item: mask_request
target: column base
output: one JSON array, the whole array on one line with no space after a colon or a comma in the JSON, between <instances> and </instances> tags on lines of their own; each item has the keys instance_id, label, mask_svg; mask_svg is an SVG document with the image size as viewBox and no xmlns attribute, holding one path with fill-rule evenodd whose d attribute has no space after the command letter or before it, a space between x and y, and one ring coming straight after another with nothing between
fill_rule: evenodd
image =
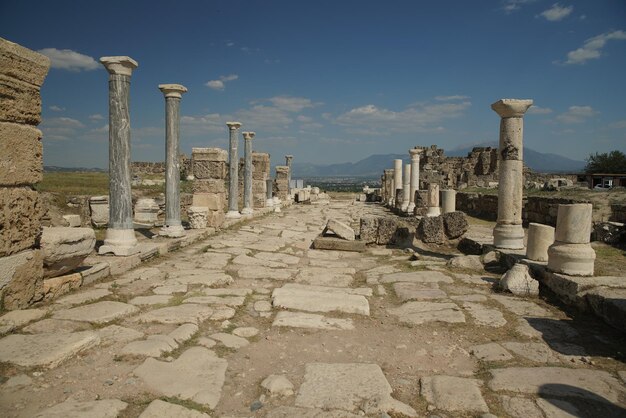
<instances>
[{"instance_id":1,"label":"column base","mask_svg":"<svg viewBox=\"0 0 626 418\"><path fill-rule=\"evenodd\" d=\"M524 249L524 231L521 224L509 225L511 224L497 224L493 231L494 241L493 239L494 247L504 249Z\"/></svg>"},{"instance_id":2,"label":"column base","mask_svg":"<svg viewBox=\"0 0 626 418\"><path fill-rule=\"evenodd\" d=\"M405 213L407 213L408 212L409 202L403 202L401 205L400 210Z\"/></svg>"},{"instance_id":3,"label":"column base","mask_svg":"<svg viewBox=\"0 0 626 418\"><path fill-rule=\"evenodd\" d=\"M575 276L593 276L594 272L594 262L596 255L590 244L570 244L557 241L548 248L548 270L559 273Z\"/></svg>"},{"instance_id":4,"label":"column base","mask_svg":"<svg viewBox=\"0 0 626 418\"><path fill-rule=\"evenodd\" d=\"M407 208L406 212L409 214L413 214L415 210L415 205L412 201Z\"/></svg>"},{"instance_id":5,"label":"column base","mask_svg":"<svg viewBox=\"0 0 626 418\"><path fill-rule=\"evenodd\" d=\"M253 210L252 208L246 207L242 209L241 214L242 215L252 215L254 211Z\"/></svg>"},{"instance_id":6,"label":"column base","mask_svg":"<svg viewBox=\"0 0 626 418\"><path fill-rule=\"evenodd\" d=\"M177 238L182 237L185 235L185 231L182 225L173 225L175 226L164 225L159 232L159 236L162 236L172 238Z\"/></svg>"},{"instance_id":7,"label":"column base","mask_svg":"<svg viewBox=\"0 0 626 418\"><path fill-rule=\"evenodd\" d=\"M237 211L229 211L225 214L225 218L228 219L237 219L241 218L241 213L240 213Z\"/></svg>"},{"instance_id":8,"label":"column base","mask_svg":"<svg viewBox=\"0 0 626 418\"><path fill-rule=\"evenodd\" d=\"M428 207L427 210L426 216L429 217L433 217L440 216L441 214L441 208L439 207Z\"/></svg>"},{"instance_id":9,"label":"column base","mask_svg":"<svg viewBox=\"0 0 626 418\"><path fill-rule=\"evenodd\" d=\"M117 256L127 256L138 253L140 252L135 235L134 229L112 229L108 228L106 232L106 237L103 244L99 249L97 253L101 255L111 253Z\"/></svg>"},{"instance_id":10,"label":"column base","mask_svg":"<svg viewBox=\"0 0 626 418\"><path fill-rule=\"evenodd\" d=\"M274 202L272 197L271 199L267 199L266 202L266 207L272 207L274 206Z\"/></svg>"}]
</instances>

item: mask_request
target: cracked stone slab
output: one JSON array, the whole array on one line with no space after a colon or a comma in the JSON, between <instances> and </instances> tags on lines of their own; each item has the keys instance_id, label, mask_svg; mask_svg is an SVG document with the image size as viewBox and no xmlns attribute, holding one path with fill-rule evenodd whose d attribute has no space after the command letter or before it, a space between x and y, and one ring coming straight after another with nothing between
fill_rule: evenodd
<instances>
[{"instance_id":1,"label":"cracked stone slab","mask_svg":"<svg viewBox=\"0 0 626 418\"><path fill-rule=\"evenodd\" d=\"M202 290L202 293L207 296L240 296L244 297L252 293L252 289L246 288L211 288Z\"/></svg>"},{"instance_id":2,"label":"cracked stone slab","mask_svg":"<svg viewBox=\"0 0 626 418\"><path fill-rule=\"evenodd\" d=\"M154 392L164 396L173 397L184 400L189 400L208 407L214 409L219 401L227 367L227 360L218 357L211 351L202 347L192 347L187 350L177 359L171 363L159 361L152 358L146 359L144 363L134 370L134 374L143 380L147 387Z\"/></svg>"},{"instance_id":3,"label":"cracked stone slab","mask_svg":"<svg viewBox=\"0 0 626 418\"><path fill-rule=\"evenodd\" d=\"M459 307L455 304L450 302L407 302L397 308L392 308L387 311L391 314L397 316L400 321L406 323L419 325L428 322L465 323L465 318Z\"/></svg>"},{"instance_id":4,"label":"cracked stone slab","mask_svg":"<svg viewBox=\"0 0 626 418\"><path fill-rule=\"evenodd\" d=\"M182 344L192 338L193 335L198 332L199 329L197 325L189 323L180 326L173 331L168 334L168 336L174 339L178 344Z\"/></svg>"},{"instance_id":5,"label":"cracked stone slab","mask_svg":"<svg viewBox=\"0 0 626 418\"><path fill-rule=\"evenodd\" d=\"M286 263L281 262L262 259L254 257L251 257L247 255L239 255L233 259L232 263L247 266L260 266L272 268L284 268L288 266Z\"/></svg>"},{"instance_id":6,"label":"cracked stone slab","mask_svg":"<svg viewBox=\"0 0 626 418\"><path fill-rule=\"evenodd\" d=\"M491 298L502 304L505 308L515 314L520 316L543 317L554 317L550 312L533 302L519 299L513 297L500 295L491 295Z\"/></svg>"},{"instance_id":7,"label":"cracked stone slab","mask_svg":"<svg viewBox=\"0 0 626 418\"><path fill-rule=\"evenodd\" d=\"M13 334L0 339L0 362L5 362L25 367L42 367L53 368L74 356L80 352L90 348L96 346L100 343L100 338L96 332L90 331L84 331L73 333L53 333L29 335L19 334Z\"/></svg>"},{"instance_id":8,"label":"cracked stone slab","mask_svg":"<svg viewBox=\"0 0 626 418\"><path fill-rule=\"evenodd\" d=\"M380 279L381 283L410 282L417 283L453 283L453 279L450 277L438 271L417 271L415 272L402 272L383 275Z\"/></svg>"},{"instance_id":9,"label":"cracked stone slab","mask_svg":"<svg viewBox=\"0 0 626 418\"><path fill-rule=\"evenodd\" d=\"M125 355L134 355L152 357L159 357L163 354L168 353L178 348L178 345L174 339L165 335L150 335L146 340L134 341L128 344L121 349L120 354Z\"/></svg>"},{"instance_id":10,"label":"cracked stone slab","mask_svg":"<svg viewBox=\"0 0 626 418\"><path fill-rule=\"evenodd\" d=\"M112 321L135 314L140 310L137 307L126 303L111 301L104 301L91 304L63 310L58 311L53 314L53 318L87 322L95 324L105 324Z\"/></svg>"},{"instance_id":11,"label":"cracked stone slab","mask_svg":"<svg viewBox=\"0 0 626 418\"><path fill-rule=\"evenodd\" d=\"M307 285L295 283L288 283L282 286L283 289L302 289L313 290L321 292L332 293L343 293L351 295L359 295L369 297L373 295L372 289L368 287L357 288L341 287L324 286L314 285Z\"/></svg>"},{"instance_id":12,"label":"cracked stone slab","mask_svg":"<svg viewBox=\"0 0 626 418\"><path fill-rule=\"evenodd\" d=\"M258 335L259 331L257 328L251 327L238 327L232 331L233 334L240 337L249 338L253 337L257 335Z\"/></svg>"},{"instance_id":13,"label":"cracked stone slab","mask_svg":"<svg viewBox=\"0 0 626 418\"><path fill-rule=\"evenodd\" d=\"M176 284L174 285L162 285L154 287L152 290L153 293L159 295L171 295L177 293L186 293L188 286L185 284Z\"/></svg>"},{"instance_id":14,"label":"cracked stone slab","mask_svg":"<svg viewBox=\"0 0 626 418\"><path fill-rule=\"evenodd\" d=\"M316 408L304 408L288 406L281 406L268 412L265 418L291 418L295 417L302 418L358 418L361 416L358 415L339 410L324 410Z\"/></svg>"},{"instance_id":15,"label":"cracked stone slab","mask_svg":"<svg viewBox=\"0 0 626 418\"><path fill-rule=\"evenodd\" d=\"M12 331L17 328L25 325L29 323L40 319L47 315L48 311L43 309L26 309L22 310L16 310L8 312L0 317L0 334L7 333Z\"/></svg>"},{"instance_id":16,"label":"cracked stone slab","mask_svg":"<svg viewBox=\"0 0 626 418\"><path fill-rule=\"evenodd\" d=\"M345 287L350 286L354 279L353 276L357 271L353 268L340 268L318 267L306 267L301 269L300 269L295 279L296 282L309 284L313 285L330 286Z\"/></svg>"},{"instance_id":17,"label":"cracked stone slab","mask_svg":"<svg viewBox=\"0 0 626 418\"><path fill-rule=\"evenodd\" d=\"M495 343L488 343L486 344L478 345L470 347L469 351L479 360L494 362L495 361L506 361L512 359L513 357L510 353L499 344Z\"/></svg>"},{"instance_id":18,"label":"cracked stone slab","mask_svg":"<svg viewBox=\"0 0 626 418\"><path fill-rule=\"evenodd\" d=\"M283 263L289 265L294 265L300 263L300 258L292 255L282 253L262 252L257 253L253 256L258 259L277 262Z\"/></svg>"},{"instance_id":19,"label":"cracked stone slab","mask_svg":"<svg viewBox=\"0 0 626 418\"><path fill-rule=\"evenodd\" d=\"M66 296L60 298L53 303L64 306L73 306L95 301L105 297L111 295L111 292L107 289L91 289L86 291L79 293Z\"/></svg>"},{"instance_id":20,"label":"cracked stone slab","mask_svg":"<svg viewBox=\"0 0 626 418\"><path fill-rule=\"evenodd\" d=\"M492 327L500 327L504 326L507 322L502 313L498 310L494 308L490 308L483 305L479 303L468 302L464 302L463 306L469 313L473 318L476 324L480 325L484 325Z\"/></svg>"},{"instance_id":21,"label":"cracked stone slab","mask_svg":"<svg viewBox=\"0 0 626 418\"><path fill-rule=\"evenodd\" d=\"M21 330L23 333L34 334L46 333L65 332L72 332L89 330L92 327L87 323L85 323L67 320L63 320L47 318L33 323L25 327Z\"/></svg>"},{"instance_id":22,"label":"cracked stone slab","mask_svg":"<svg viewBox=\"0 0 626 418\"><path fill-rule=\"evenodd\" d=\"M238 276L242 279L267 279L283 281L287 281L292 279L297 272L297 270L293 269L277 269L259 266L260 267L250 266L245 266L238 270Z\"/></svg>"},{"instance_id":23,"label":"cracked stone slab","mask_svg":"<svg viewBox=\"0 0 626 418\"><path fill-rule=\"evenodd\" d=\"M547 345L542 343L524 342L505 342L500 344L508 350L522 357L537 363L559 363L559 359Z\"/></svg>"},{"instance_id":24,"label":"cracked stone slab","mask_svg":"<svg viewBox=\"0 0 626 418\"><path fill-rule=\"evenodd\" d=\"M218 333L208 336L212 339L221 342L225 346L229 348L237 349L248 346L249 342L244 338L238 336L225 333Z\"/></svg>"},{"instance_id":25,"label":"cracked stone slab","mask_svg":"<svg viewBox=\"0 0 626 418\"><path fill-rule=\"evenodd\" d=\"M475 379L450 376L431 376L420 378L421 388L421 394L427 401L438 409L452 412L457 411L466 411L489 412L488 406L482 396L480 388L482 381Z\"/></svg>"},{"instance_id":26,"label":"cracked stone slab","mask_svg":"<svg viewBox=\"0 0 626 418\"><path fill-rule=\"evenodd\" d=\"M182 406L163 401L158 398L150 403L146 409L139 416L139 418L162 418L166 417L187 418L211 418L208 414L198 411L186 408Z\"/></svg>"},{"instance_id":27,"label":"cracked stone slab","mask_svg":"<svg viewBox=\"0 0 626 418\"><path fill-rule=\"evenodd\" d=\"M406 282L397 282L393 284L393 288L398 298L403 302L411 300L445 299L447 298L447 294L438 288L434 287L428 287L420 283Z\"/></svg>"},{"instance_id":28,"label":"cracked stone slab","mask_svg":"<svg viewBox=\"0 0 626 418\"><path fill-rule=\"evenodd\" d=\"M78 401L69 399L64 402L53 406L37 414L34 418L81 418L85 417L96 418L115 418L127 407L127 403L116 399L110 399L91 401Z\"/></svg>"},{"instance_id":29,"label":"cracked stone slab","mask_svg":"<svg viewBox=\"0 0 626 418\"><path fill-rule=\"evenodd\" d=\"M221 271L214 270L214 271L202 269L195 269L191 270L184 270L170 273L169 277L165 284L198 284L210 287L216 287L229 285L233 282L233 278L229 275Z\"/></svg>"},{"instance_id":30,"label":"cracked stone slab","mask_svg":"<svg viewBox=\"0 0 626 418\"><path fill-rule=\"evenodd\" d=\"M183 303L190 303L210 305L240 306L244 304L245 298L241 296L198 296L194 297L191 297L184 300Z\"/></svg>"},{"instance_id":31,"label":"cracked stone slab","mask_svg":"<svg viewBox=\"0 0 626 418\"><path fill-rule=\"evenodd\" d=\"M289 287L285 286L275 289L272 294L272 300L273 306L283 308L311 312L331 312L335 311L340 312L357 314L369 316L369 304L365 296L350 294L346 290L332 291L324 291L304 285L296 287Z\"/></svg>"},{"instance_id":32,"label":"cracked stone slab","mask_svg":"<svg viewBox=\"0 0 626 418\"><path fill-rule=\"evenodd\" d=\"M330 318L323 315L299 312L280 311L276 316L272 326L277 327L309 328L313 329L330 330L350 330L354 329L353 321L350 319Z\"/></svg>"},{"instance_id":33,"label":"cracked stone slab","mask_svg":"<svg viewBox=\"0 0 626 418\"><path fill-rule=\"evenodd\" d=\"M171 295L151 295L147 296L139 296L132 299L127 303L134 305L139 306L161 305L166 304L171 300Z\"/></svg>"},{"instance_id":34,"label":"cracked stone slab","mask_svg":"<svg viewBox=\"0 0 626 418\"><path fill-rule=\"evenodd\" d=\"M175 324L180 325L186 323L198 324L208 319L213 315L214 311L212 308L204 305L193 304L189 303L176 306L162 308L150 311L138 316L137 321L142 322L155 322L165 324Z\"/></svg>"},{"instance_id":35,"label":"cracked stone slab","mask_svg":"<svg viewBox=\"0 0 626 418\"><path fill-rule=\"evenodd\" d=\"M362 409L366 413L397 412L410 416L417 416L416 412L410 407L396 400L391 397L392 389L378 364L356 363L307 363L305 367L304 381L300 387L294 404L299 407L327 409L338 409L350 412L357 412Z\"/></svg>"},{"instance_id":36,"label":"cracked stone slab","mask_svg":"<svg viewBox=\"0 0 626 418\"><path fill-rule=\"evenodd\" d=\"M129 328L116 325L109 325L109 326L96 330L101 339L101 345L108 345L119 342L127 342L139 339L144 337L144 334L142 332Z\"/></svg>"},{"instance_id":37,"label":"cracked stone slab","mask_svg":"<svg viewBox=\"0 0 626 418\"><path fill-rule=\"evenodd\" d=\"M490 370L492 377L488 384L490 389L496 391L505 391L535 395L563 397L577 397L597 400L598 396L616 404L620 402L620 397L626 396L626 391L618 380L605 371L585 369L575 369L559 367L511 367L513 368L495 369Z\"/></svg>"}]
</instances>

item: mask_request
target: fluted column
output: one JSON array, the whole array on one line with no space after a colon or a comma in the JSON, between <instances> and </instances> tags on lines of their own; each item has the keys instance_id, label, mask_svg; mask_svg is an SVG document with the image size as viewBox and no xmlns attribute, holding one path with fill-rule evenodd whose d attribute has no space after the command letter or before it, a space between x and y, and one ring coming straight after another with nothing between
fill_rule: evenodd
<instances>
[{"instance_id":1,"label":"fluted column","mask_svg":"<svg viewBox=\"0 0 626 418\"><path fill-rule=\"evenodd\" d=\"M244 207L241 214L247 215L251 215L253 212L252 178L252 140L255 136L255 132L243 132L244 142Z\"/></svg>"},{"instance_id":2,"label":"fluted column","mask_svg":"<svg viewBox=\"0 0 626 418\"><path fill-rule=\"evenodd\" d=\"M133 226L131 189L130 140L131 139L129 106L130 80L132 71L139 66L132 58L125 56L100 57L101 62L109 73L109 222L104 243L99 250L99 254L112 253L121 256L130 255L139 252Z\"/></svg>"},{"instance_id":3,"label":"fluted column","mask_svg":"<svg viewBox=\"0 0 626 418\"><path fill-rule=\"evenodd\" d=\"M512 249L524 249L524 232L522 226L523 162L523 115L533 103L533 100L502 99L490 105L492 109L501 116L499 144L499 175L498 198L498 212L497 223L493 232L494 244L497 248Z\"/></svg>"},{"instance_id":4,"label":"fluted column","mask_svg":"<svg viewBox=\"0 0 626 418\"><path fill-rule=\"evenodd\" d=\"M439 205L439 193L440 189L439 184L435 183L428 183L428 200L427 204L428 204L426 216L433 217L441 215L441 209Z\"/></svg>"},{"instance_id":5,"label":"fluted column","mask_svg":"<svg viewBox=\"0 0 626 418\"><path fill-rule=\"evenodd\" d=\"M180 187L179 138L180 102L183 94L187 92L187 88L178 84L163 84L158 86L161 91L164 95L166 103L165 116L166 138L166 156L165 209L165 223L159 234L160 235L171 237L180 237L184 235L184 229L182 226L180 214Z\"/></svg>"},{"instance_id":6,"label":"fluted column","mask_svg":"<svg viewBox=\"0 0 626 418\"><path fill-rule=\"evenodd\" d=\"M238 151L238 131L241 126L241 122L226 122L229 129L229 188L228 211L225 217L231 219L236 219L241 217L238 208L238 166L239 162Z\"/></svg>"},{"instance_id":7,"label":"fluted column","mask_svg":"<svg viewBox=\"0 0 626 418\"><path fill-rule=\"evenodd\" d=\"M393 201L392 205L393 207L397 206L396 198L397 194L397 191L402 189L403 182L402 181L402 159L394 159L394 188L392 192L392 197Z\"/></svg>"},{"instance_id":8,"label":"fluted column","mask_svg":"<svg viewBox=\"0 0 626 418\"><path fill-rule=\"evenodd\" d=\"M419 169L420 155L421 149L417 148L413 148L409 150L410 158L411 173L410 184L410 200L407 212L411 214L414 212L415 206L415 194L419 187Z\"/></svg>"},{"instance_id":9,"label":"fluted column","mask_svg":"<svg viewBox=\"0 0 626 418\"><path fill-rule=\"evenodd\" d=\"M410 203L410 188L411 168L411 164L405 164L404 168L403 181L402 205L401 208L402 212L408 212L408 208Z\"/></svg>"}]
</instances>

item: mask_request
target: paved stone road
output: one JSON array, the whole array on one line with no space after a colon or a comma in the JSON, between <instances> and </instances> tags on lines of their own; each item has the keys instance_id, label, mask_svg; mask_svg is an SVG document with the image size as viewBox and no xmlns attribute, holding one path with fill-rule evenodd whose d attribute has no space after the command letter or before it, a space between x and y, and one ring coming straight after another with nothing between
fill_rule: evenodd
<instances>
[{"instance_id":1,"label":"paved stone road","mask_svg":"<svg viewBox=\"0 0 626 418\"><path fill-rule=\"evenodd\" d=\"M591 317L575 315L573 319L541 299L522 299L492 291L495 276L478 269L475 258L459 258L447 265L454 254L418 250L416 256L402 249L375 247L362 254L308 249L329 217L353 224L363 215L384 212L378 205L336 201L329 203L294 207L225 231L199 244L150 263L111 280L64 297L45 307L9 313L0 318L0 328L9 333L0 340L0 415L8 417L245 417L460 416L563 417L569 416L610 417L626 416L626 367L622 361L625 348L624 337Z\"/></svg>"}]
</instances>

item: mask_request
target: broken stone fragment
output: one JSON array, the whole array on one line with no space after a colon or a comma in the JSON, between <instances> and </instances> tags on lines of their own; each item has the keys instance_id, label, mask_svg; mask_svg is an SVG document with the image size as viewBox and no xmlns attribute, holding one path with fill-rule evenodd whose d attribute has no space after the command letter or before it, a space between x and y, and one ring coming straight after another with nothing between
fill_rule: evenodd
<instances>
[{"instance_id":1,"label":"broken stone fragment","mask_svg":"<svg viewBox=\"0 0 626 418\"><path fill-rule=\"evenodd\" d=\"M355 239L355 232L350 226L343 223L337 220L333 219L329 219L324 230L324 235L326 232L330 232L336 235L336 236L345 240L354 241Z\"/></svg>"},{"instance_id":2,"label":"broken stone fragment","mask_svg":"<svg viewBox=\"0 0 626 418\"><path fill-rule=\"evenodd\" d=\"M64 274L73 270L80 265L85 258L93 251L96 241L94 229L88 228L56 227L43 228L41 240L41 246L44 256L44 278L55 277Z\"/></svg>"},{"instance_id":3,"label":"broken stone fragment","mask_svg":"<svg viewBox=\"0 0 626 418\"><path fill-rule=\"evenodd\" d=\"M508 271L503 275L500 281L500 288L519 296L534 296L539 294L539 283L531 277L528 266L526 264L516 264Z\"/></svg>"}]
</instances>

